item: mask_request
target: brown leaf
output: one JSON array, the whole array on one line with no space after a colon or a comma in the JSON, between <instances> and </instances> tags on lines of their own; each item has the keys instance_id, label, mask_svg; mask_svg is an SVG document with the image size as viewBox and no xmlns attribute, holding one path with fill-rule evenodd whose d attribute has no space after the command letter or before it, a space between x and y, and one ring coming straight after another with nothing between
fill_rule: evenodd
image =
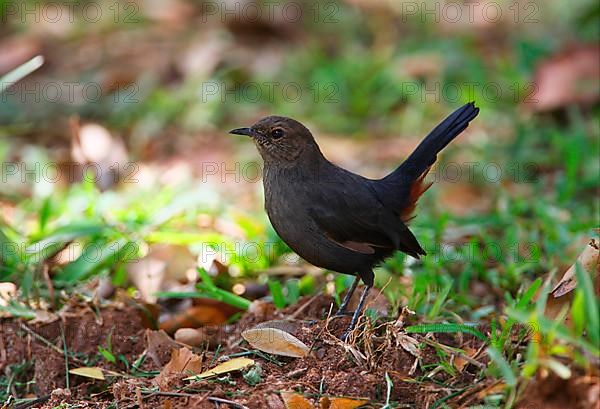
<instances>
[{"instance_id":1,"label":"brown leaf","mask_svg":"<svg viewBox=\"0 0 600 409\"><path fill-rule=\"evenodd\" d=\"M179 378L180 375L185 374L195 374L200 372L202 368L202 357L195 354L187 348L173 348L171 355L171 360L167 363L158 376L154 379L154 383L162 390L168 389L170 383L173 378Z\"/></svg>"},{"instance_id":2,"label":"brown leaf","mask_svg":"<svg viewBox=\"0 0 600 409\"><path fill-rule=\"evenodd\" d=\"M599 263L599 247L595 240L591 238L591 240L578 257L577 262L572 265L565 273L559 282L554 288L551 293L556 298L560 297L572 291L576 288L577 284L576 277L576 264L578 261L585 272L593 276L600 274Z\"/></svg>"},{"instance_id":3,"label":"brown leaf","mask_svg":"<svg viewBox=\"0 0 600 409\"><path fill-rule=\"evenodd\" d=\"M154 362L157 366L162 367L168 359L168 353L174 348L178 348L181 346L170 337L165 331L161 330L156 331L152 330L146 330L147 354Z\"/></svg>"},{"instance_id":4,"label":"brown leaf","mask_svg":"<svg viewBox=\"0 0 600 409\"><path fill-rule=\"evenodd\" d=\"M176 373L195 372L193 373L200 372L202 363L202 357L195 354L188 348L180 348L178 349L173 349L172 352L171 359L163 369L164 372Z\"/></svg>"},{"instance_id":5,"label":"brown leaf","mask_svg":"<svg viewBox=\"0 0 600 409\"><path fill-rule=\"evenodd\" d=\"M536 88L533 93L525 98L524 102L532 111L549 111L567 106L571 104L590 104L599 100L600 96L598 91L600 87L598 72L600 71L600 46L593 44L589 45L579 45L573 46L542 62L537 68L534 80Z\"/></svg>"},{"instance_id":6,"label":"brown leaf","mask_svg":"<svg viewBox=\"0 0 600 409\"><path fill-rule=\"evenodd\" d=\"M286 409L314 409L313 405L305 398L301 395L293 392L281 392L281 396L284 402Z\"/></svg>"},{"instance_id":7,"label":"brown leaf","mask_svg":"<svg viewBox=\"0 0 600 409\"><path fill-rule=\"evenodd\" d=\"M465 367L465 366L469 364L469 360L467 359L462 355L461 354L457 354L454 359L453 363L454 367L459 371L457 372L462 372ZM477 355L478 350L469 347L465 347L463 348L468 357L473 357L476 353Z\"/></svg>"},{"instance_id":8,"label":"brown leaf","mask_svg":"<svg viewBox=\"0 0 600 409\"><path fill-rule=\"evenodd\" d=\"M276 328L254 328L242 332L242 337L253 347L261 351L277 355L293 357L304 357L308 355L310 349L304 343L292 335L286 332Z\"/></svg>"},{"instance_id":9,"label":"brown leaf","mask_svg":"<svg viewBox=\"0 0 600 409\"><path fill-rule=\"evenodd\" d=\"M202 302L202 305L194 305L182 312L161 323L159 327L169 333L174 333L180 328L196 328L211 325L219 325L225 323L230 316L238 310L218 300L204 299L196 299L195 302Z\"/></svg>"},{"instance_id":10,"label":"brown leaf","mask_svg":"<svg viewBox=\"0 0 600 409\"><path fill-rule=\"evenodd\" d=\"M483 400L486 396L492 395L503 392L506 388L506 384L502 383L503 382L499 382L497 383L491 384L491 385L482 390L477 393L477 397L479 400Z\"/></svg>"},{"instance_id":11,"label":"brown leaf","mask_svg":"<svg viewBox=\"0 0 600 409\"><path fill-rule=\"evenodd\" d=\"M370 402L368 400L364 400L351 398L337 397L322 397L320 400L320 409L356 409Z\"/></svg>"}]
</instances>

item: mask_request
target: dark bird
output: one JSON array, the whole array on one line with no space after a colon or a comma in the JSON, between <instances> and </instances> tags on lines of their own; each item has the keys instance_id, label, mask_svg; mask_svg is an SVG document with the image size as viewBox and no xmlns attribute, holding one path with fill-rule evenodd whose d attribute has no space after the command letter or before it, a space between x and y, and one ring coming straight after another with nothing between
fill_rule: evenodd
<instances>
[{"instance_id":1,"label":"dark bird","mask_svg":"<svg viewBox=\"0 0 600 409\"><path fill-rule=\"evenodd\" d=\"M437 154L467 127L470 121L478 115L479 109L471 102L457 110L436 126L400 166L382 179L369 179L336 166L324 157L310 131L302 124L294 119L278 116L269 116L261 119L249 128L236 128L229 133L250 136L255 143L264 161L263 177L266 211L275 230L284 242L305 260L317 266L337 272L357 276L343 301L337 314L342 316L360 278L366 286L343 340L356 324L368 292L374 281L373 268L399 250L417 259L426 253L407 226L411 219L418 199L432 185L423 180L436 159Z\"/></svg>"}]
</instances>

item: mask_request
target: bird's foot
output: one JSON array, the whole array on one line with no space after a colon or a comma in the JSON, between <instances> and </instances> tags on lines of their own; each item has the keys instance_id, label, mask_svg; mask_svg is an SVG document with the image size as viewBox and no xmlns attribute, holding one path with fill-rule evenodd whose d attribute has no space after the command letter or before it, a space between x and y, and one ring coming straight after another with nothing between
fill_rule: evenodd
<instances>
[{"instance_id":1,"label":"bird's foot","mask_svg":"<svg viewBox=\"0 0 600 409\"><path fill-rule=\"evenodd\" d=\"M371 287L370 286L366 286L364 291L360 299L357 307L352 316L351 322L341 338L342 342L347 342L350 334L355 328L362 311L367 295Z\"/></svg>"},{"instance_id":2,"label":"bird's foot","mask_svg":"<svg viewBox=\"0 0 600 409\"><path fill-rule=\"evenodd\" d=\"M343 334L340 339L343 342L347 342L348 339L350 334L352 331L351 329L347 329Z\"/></svg>"}]
</instances>

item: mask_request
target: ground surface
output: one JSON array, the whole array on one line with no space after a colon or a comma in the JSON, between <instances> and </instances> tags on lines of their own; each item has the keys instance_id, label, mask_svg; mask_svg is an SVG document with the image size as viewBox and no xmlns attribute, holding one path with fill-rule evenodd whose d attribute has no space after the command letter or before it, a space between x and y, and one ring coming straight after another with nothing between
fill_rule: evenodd
<instances>
[{"instance_id":1,"label":"ground surface","mask_svg":"<svg viewBox=\"0 0 600 409\"><path fill-rule=\"evenodd\" d=\"M285 310L277 310L270 304L258 303L235 324L203 328L206 342L193 351L202 358L202 372L236 354L243 353L250 348L240 335L243 330L268 322L293 334L312 349L306 358L292 358L263 354L248 354L260 368L257 384L248 381L247 372L236 371L220 377L197 381L183 380L190 374L180 373L159 382L157 374L169 360L172 349L185 347L145 327L142 308L129 303L115 303L98 309L86 304L73 304L55 318L43 317L43 323L7 319L1 320L0 353L2 370L20 362L33 362L27 369L18 374L19 378L36 380L31 391L42 399L20 404L16 408L37 407L49 409L59 407L102 408L154 407L175 408L193 407L214 408L221 399L220 407L277 408L303 408L288 397L294 391L316 406L325 397L350 397L367 401L366 407L383 407L388 389L386 372L392 384L390 400L394 407L423 408L468 406L480 402L497 389L498 383L481 378L481 369L487 365L487 356L481 353L483 342L469 335L460 336L440 334L436 337L404 333L401 322L412 318L403 313L398 321L384 323L375 328L366 324L347 345L337 340L348 322L348 318L326 319L333 300L328 295L302 298L299 303ZM563 407L588 401L588 395L598 391L599 384L582 378L568 382L552 377L540 385L532 383L519 406L524 408ZM102 367L108 375L104 382L69 374L70 389L66 389L65 353L62 344L63 335L66 342L70 368L89 366ZM468 356L455 354L453 375L447 371L433 370L442 347L449 351L448 347L461 348ZM98 348L109 348L112 356L121 357L115 364L98 358ZM408 344L411 340L430 344L414 355ZM137 370L132 370L131 365L141 356L147 357Z\"/></svg>"}]
</instances>

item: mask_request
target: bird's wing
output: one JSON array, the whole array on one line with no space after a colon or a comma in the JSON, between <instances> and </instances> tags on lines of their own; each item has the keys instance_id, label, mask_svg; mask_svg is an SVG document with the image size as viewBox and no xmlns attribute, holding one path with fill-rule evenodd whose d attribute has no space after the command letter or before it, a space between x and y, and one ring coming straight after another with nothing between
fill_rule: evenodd
<instances>
[{"instance_id":1,"label":"bird's wing","mask_svg":"<svg viewBox=\"0 0 600 409\"><path fill-rule=\"evenodd\" d=\"M369 181L353 173L350 177L328 183L322 188L311 189L307 194L309 199L308 208L309 214L319 227L329 239L346 248L364 254L373 254L379 249L385 249L389 250L398 249L417 258L425 253L411 232L398 216L384 206L378 198Z\"/></svg>"}]
</instances>

